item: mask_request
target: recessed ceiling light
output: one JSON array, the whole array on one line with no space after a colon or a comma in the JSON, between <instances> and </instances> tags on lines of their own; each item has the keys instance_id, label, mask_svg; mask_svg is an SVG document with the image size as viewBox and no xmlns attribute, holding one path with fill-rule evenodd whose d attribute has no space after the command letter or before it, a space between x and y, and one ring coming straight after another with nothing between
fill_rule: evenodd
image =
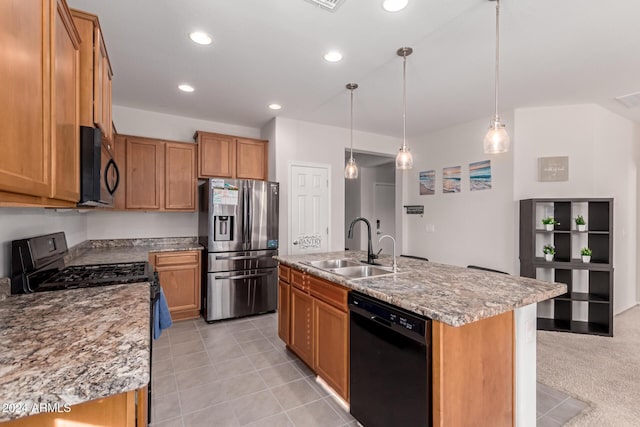
<instances>
[{"instance_id":1,"label":"recessed ceiling light","mask_svg":"<svg viewBox=\"0 0 640 427\"><path fill-rule=\"evenodd\" d=\"M279 104L273 103L268 106L268 107L273 110L278 110L282 109L282 106Z\"/></svg>"},{"instance_id":2,"label":"recessed ceiling light","mask_svg":"<svg viewBox=\"0 0 640 427\"><path fill-rule=\"evenodd\" d=\"M396 12L401 10L405 8L408 4L408 0L384 0L383 3L383 7L386 11L391 12Z\"/></svg>"},{"instance_id":3,"label":"recessed ceiling light","mask_svg":"<svg viewBox=\"0 0 640 427\"><path fill-rule=\"evenodd\" d=\"M198 44L204 45L208 45L212 43L212 37L207 34L203 32L197 31L195 32L191 32L189 35L190 39L194 42Z\"/></svg>"},{"instance_id":4,"label":"recessed ceiling light","mask_svg":"<svg viewBox=\"0 0 640 427\"><path fill-rule=\"evenodd\" d=\"M324 59L329 62L336 62L341 61L343 57L341 53L336 51L330 51L324 55Z\"/></svg>"},{"instance_id":5,"label":"recessed ceiling light","mask_svg":"<svg viewBox=\"0 0 640 427\"><path fill-rule=\"evenodd\" d=\"M180 84L178 87L181 91L186 92L194 92L194 88L190 85L186 84Z\"/></svg>"}]
</instances>

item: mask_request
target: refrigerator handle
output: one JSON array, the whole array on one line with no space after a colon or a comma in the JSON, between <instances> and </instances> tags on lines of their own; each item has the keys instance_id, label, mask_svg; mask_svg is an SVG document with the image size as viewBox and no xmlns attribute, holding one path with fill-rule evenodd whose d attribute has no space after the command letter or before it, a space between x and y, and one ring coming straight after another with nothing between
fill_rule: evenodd
<instances>
[{"instance_id":1,"label":"refrigerator handle","mask_svg":"<svg viewBox=\"0 0 640 427\"><path fill-rule=\"evenodd\" d=\"M247 198L248 202L247 217L248 221L247 226L247 244L249 248L253 249L255 248L251 248L252 240L252 232L253 226L252 222L253 218L252 209L253 209L252 202L253 198L254 188L250 181L246 181L247 189Z\"/></svg>"},{"instance_id":2,"label":"refrigerator handle","mask_svg":"<svg viewBox=\"0 0 640 427\"><path fill-rule=\"evenodd\" d=\"M248 243L248 212L249 208L248 203L248 191L246 181L243 181L242 189L243 191L243 228L242 232L243 246L243 250L247 250L249 246Z\"/></svg>"}]
</instances>

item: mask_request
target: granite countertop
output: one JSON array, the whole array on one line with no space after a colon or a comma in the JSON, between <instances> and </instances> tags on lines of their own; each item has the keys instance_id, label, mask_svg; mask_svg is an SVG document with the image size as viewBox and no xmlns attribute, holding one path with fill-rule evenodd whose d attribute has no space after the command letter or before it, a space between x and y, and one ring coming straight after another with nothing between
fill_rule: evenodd
<instances>
[{"instance_id":1,"label":"granite countertop","mask_svg":"<svg viewBox=\"0 0 640 427\"><path fill-rule=\"evenodd\" d=\"M3 409L0 413L0 421L26 416L36 404L43 403L65 405L72 405L137 389L149 383L150 307L149 282L121 285L12 296L0 302L0 403Z\"/></svg>"},{"instance_id":2,"label":"granite countertop","mask_svg":"<svg viewBox=\"0 0 640 427\"><path fill-rule=\"evenodd\" d=\"M86 241L72 248L66 258L66 265L80 265L131 262L140 262L149 260L149 253L154 252L181 251L190 251L204 249L193 236L185 238L160 238L138 239L98 240L94 240Z\"/></svg>"},{"instance_id":3,"label":"granite countertop","mask_svg":"<svg viewBox=\"0 0 640 427\"><path fill-rule=\"evenodd\" d=\"M394 305L452 326L460 326L551 298L567 292L567 286L562 284L435 263L401 257L397 257L398 273L367 278L351 279L302 263L308 261L339 259L366 260L366 251L345 251L299 256L279 256L273 257L283 264L287 265L390 303ZM384 266L392 266L392 257L386 256L377 261Z\"/></svg>"}]
</instances>

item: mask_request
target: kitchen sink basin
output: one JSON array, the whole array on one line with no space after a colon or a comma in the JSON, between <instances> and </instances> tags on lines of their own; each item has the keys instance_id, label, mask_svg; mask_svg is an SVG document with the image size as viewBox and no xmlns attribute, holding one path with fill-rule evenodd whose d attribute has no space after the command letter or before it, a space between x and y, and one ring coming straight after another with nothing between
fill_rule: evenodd
<instances>
[{"instance_id":1,"label":"kitchen sink basin","mask_svg":"<svg viewBox=\"0 0 640 427\"><path fill-rule=\"evenodd\" d=\"M333 273L344 276L351 279L362 278L383 275L392 273L393 270L382 267L378 267L367 265L359 265L355 266L351 266L336 268L329 270Z\"/></svg>"},{"instance_id":2,"label":"kitchen sink basin","mask_svg":"<svg viewBox=\"0 0 640 427\"><path fill-rule=\"evenodd\" d=\"M354 266L360 266L362 265L358 262L347 259L335 259L333 260L311 261L306 262L308 264L319 269L332 270L330 269L344 268Z\"/></svg>"}]
</instances>

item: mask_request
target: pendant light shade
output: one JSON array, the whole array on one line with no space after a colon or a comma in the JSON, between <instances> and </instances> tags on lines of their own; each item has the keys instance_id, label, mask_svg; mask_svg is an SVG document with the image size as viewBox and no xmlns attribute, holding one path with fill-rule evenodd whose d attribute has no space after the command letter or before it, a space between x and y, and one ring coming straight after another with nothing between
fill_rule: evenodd
<instances>
[{"instance_id":1,"label":"pendant light shade","mask_svg":"<svg viewBox=\"0 0 640 427\"><path fill-rule=\"evenodd\" d=\"M501 122L498 111L499 91L499 28L500 6L500 0L489 0L496 1L496 48L495 71L495 97L494 101L495 111L490 123L488 131L484 139L484 152L488 154L495 154L508 152L510 148L510 138L505 128L505 124Z\"/></svg>"},{"instance_id":2,"label":"pendant light shade","mask_svg":"<svg viewBox=\"0 0 640 427\"><path fill-rule=\"evenodd\" d=\"M345 86L350 92L350 158L347 162L344 174L346 179L358 179L358 168L354 158L353 157L353 91L358 88L358 85L354 83L350 83Z\"/></svg>"},{"instance_id":3,"label":"pendant light shade","mask_svg":"<svg viewBox=\"0 0 640 427\"><path fill-rule=\"evenodd\" d=\"M403 47L397 50L397 55L403 57L403 143L396 157L396 168L402 170L410 170L413 166L413 159L409 149L406 144L406 71L406 57L412 54L413 49L409 47Z\"/></svg>"}]
</instances>

